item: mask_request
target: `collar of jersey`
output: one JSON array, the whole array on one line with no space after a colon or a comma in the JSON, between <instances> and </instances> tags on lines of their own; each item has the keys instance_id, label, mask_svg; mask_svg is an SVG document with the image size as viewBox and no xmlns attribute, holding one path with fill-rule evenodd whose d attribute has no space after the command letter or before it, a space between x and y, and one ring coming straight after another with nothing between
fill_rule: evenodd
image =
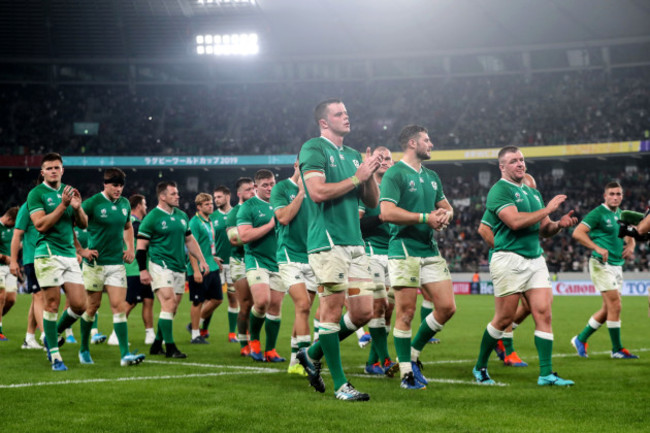
<instances>
[{"instance_id":1,"label":"collar of jersey","mask_svg":"<svg viewBox=\"0 0 650 433\"><path fill-rule=\"evenodd\" d=\"M504 181L510 184L519 188L523 188L523 186L526 185L522 182L521 186L513 182L503 178L500 178L500 180Z\"/></svg>"},{"instance_id":2,"label":"collar of jersey","mask_svg":"<svg viewBox=\"0 0 650 433\"><path fill-rule=\"evenodd\" d=\"M267 203L268 205L269 202L262 199L256 194L255 195L256 199L257 198L264 203Z\"/></svg>"},{"instance_id":3,"label":"collar of jersey","mask_svg":"<svg viewBox=\"0 0 650 433\"><path fill-rule=\"evenodd\" d=\"M163 209L159 206L157 204L156 209L158 209L168 215L172 215L174 213L174 209L176 208L172 207L172 211L170 212L168 212Z\"/></svg>"},{"instance_id":4,"label":"collar of jersey","mask_svg":"<svg viewBox=\"0 0 650 433\"><path fill-rule=\"evenodd\" d=\"M607 210L610 212L615 214L616 213L615 209L614 211L609 208L605 203L600 204Z\"/></svg>"},{"instance_id":5,"label":"collar of jersey","mask_svg":"<svg viewBox=\"0 0 650 433\"><path fill-rule=\"evenodd\" d=\"M320 138L324 139L327 142L333 146L336 150L341 151L343 150L343 145L340 146L340 147L333 143L332 141L325 137L321 135Z\"/></svg>"},{"instance_id":6,"label":"collar of jersey","mask_svg":"<svg viewBox=\"0 0 650 433\"><path fill-rule=\"evenodd\" d=\"M63 186L63 185L61 182L59 189L55 189L50 186L44 181L43 180L42 184L49 189L56 192L60 191Z\"/></svg>"},{"instance_id":7,"label":"collar of jersey","mask_svg":"<svg viewBox=\"0 0 650 433\"><path fill-rule=\"evenodd\" d=\"M400 163L402 163L412 170L413 171L419 174L423 173L422 172L422 164L419 172L415 170L415 168L409 165L409 164L402 160L401 160L397 162Z\"/></svg>"},{"instance_id":8,"label":"collar of jersey","mask_svg":"<svg viewBox=\"0 0 650 433\"><path fill-rule=\"evenodd\" d=\"M114 201L110 200L104 193L104 191L102 191L101 194L106 200L114 204L119 200L119 198Z\"/></svg>"}]
</instances>

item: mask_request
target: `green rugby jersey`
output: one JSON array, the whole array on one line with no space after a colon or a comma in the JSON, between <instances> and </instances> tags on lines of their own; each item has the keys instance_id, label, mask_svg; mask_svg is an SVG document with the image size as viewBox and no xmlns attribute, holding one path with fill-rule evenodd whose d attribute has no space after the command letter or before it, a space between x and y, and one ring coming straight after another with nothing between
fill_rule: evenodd
<instances>
[{"instance_id":1,"label":"green rugby jersey","mask_svg":"<svg viewBox=\"0 0 650 433\"><path fill-rule=\"evenodd\" d=\"M589 228L588 235L595 244L609 252L608 263L612 265L620 266L624 264L624 260L622 254L624 247L624 239L618 237L619 227L617 221L620 219L621 213L620 207L614 211L610 210L605 204L602 204L589 212L581 222ZM591 256L602 262L602 256L594 250Z\"/></svg>"},{"instance_id":2,"label":"green rugby jersey","mask_svg":"<svg viewBox=\"0 0 650 433\"><path fill-rule=\"evenodd\" d=\"M233 227L237 228L237 219L238 213L241 208L242 204L238 204L233 207L227 216L226 223L226 229ZM231 246L230 256L243 262L244 258L244 246Z\"/></svg>"},{"instance_id":3,"label":"green rugby jersey","mask_svg":"<svg viewBox=\"0 0 650 433\"><path fill-rule=\"evenodd\" d=\"M486 210L481 218L481 222L490 228L494 235L495 226L499 221L498 217L488 210ZM491 260L491 258L494 251L493 248L490 248L488 254L488 264Z\"/></svg>"},{"instance_id":4,"label":"green rugby jersey","mask_svg":"<svg viewBox=\"0 0 650 433\"><path fill-rule=\"evenodd\" d=\"M273 272L278 272L278 265L276 259L276 248L277 246L275 230L271 230L266 235L261 238L244 245L245 257L244 256L246 270L263 268ZM250 225L254 228L262 226L270 221L274 217L273 208L269 203L259 198L257 195L245 202L238 211L237 220L237 226Z\"/></svg>"},{"instance_id":5,"label":"green rugby jersey","mask_svg":"<svg viewBox=\"0 0 650 433\"><path fill-rule=\"evenodd\" d=\"M308 221L307 210L303 200L299 210L289 224L283 225L277 222L276 227L278 247L276 257L277 263L285 264L291 262L308 263L306 238L307 238ZM274 212L289 205L295 199L299 192L299 186L290 178L278 182L272 189L270 200Z\"/></svg>"},{"instance_id":6,"label":"green rugby jersey","mask_svg":"<svg viewBox=\"0 0 650 433\"><path fill-rule=\"evenodd\" d=\"M306 188L306 195L304 202L309 215L307 242L308 253L314 253L331 249L335 245L360 246L364 245L360 230L358 210L359 202L359 189L355 188L346 194L335 199L319 203L312 201ZM357 169L362 162L362 158L359 152L347 146L338 147L325 137L312 138L304 144L300 150L299 159L301 174L304 183L304 177L307 172L316 171L324 174L327 183L337 183L354 175Z\"/></svg>"},{"instance_id":7,"label":"green rugby jersey","mask_svg":"<svg viewBox=\"0 0 650 433\"><path fill-rule=\"evenodd\" d=\"M213 255L215 246L214 239L214 227L212 221L209 219L203 219L198 213L190 219L189 226L192 233L198 243L205 260L209 267L210 272L218 271L219 267ZM193 276L193 269L188 259L187 270L187 276Z\"/></svg>"},{"instance_id":8,"label":"green rugby jersey","mask_svg":"<svg viewBox=\"0 0 650 433\"><path fill-rule=\"evenodd\" d=\"M515 206L519 212L532 213L545 207L540 193L524 184L520 186L501 178L489 191L486 204L487 209L498 217L499 213L506 207ZM515 253L527 258L536 258L542 255L542 250L539 239L539 233L540 223L518 230L512 230L499 219L493 230L495 241L494 251L507 251Z\"/></svg>"},{"instance_id":9,"label":"green rugby jersey","mask_svg":"<svg viewBox=\"0 0 650 433\"><path fill-rule=\"evenodd\" d=\"M133 228L134 238L134 252L136 252L137 244L137 239L138 231L141 221L140 219L135 216L136 215L130 214L130 220ZM136 259L131 264L125 263L126 272L127 276L138 276L140 275L139 271L139 267ZM126 251L126 245L125 248Z\"/></svg>"},{"instance_id":10,"label":"green rugby jersey","mask_svg":"<svg viewBox=\"0 0 650 433\"><path fill-rule=\"evenodd\" d=\"M442 185L439 176L434 171L422 166L419 172L403 161L400 161L387 170L383 177L380 201L389 201L395 203L398 207L410 212L427 214L436 209L436 204L445 198ZM403 259L408 256L423 257L430 257L439 255L437 243L434 237L434 230L425 223L411 225L402 225L390 224L390 231L391 236L388 249L388 255L390 259Z\"/></svg>"},{"instance_id":11,"label":"green rugby jersey","mask_svg":"<svg viewBox=\"0 0 650 433\"><path fill-rule=\"evenodd\" d=\"M100 266L124 264L123 258L124 246L123 236L125 226L129 220L131 210L129 202L125 197L119 197L115 202L106 197L101 191L83 202L82 206L88 217L88 249L97 250L98 256L92 263ZM84 258L85 263L89 262Z\"/></svg>"},{"instance_id":12,"label":"green rugby jersey","mask_svg":"<svg viewBox=\"0 0 650 433\"><path fill-rule=\"evenodd\" d=\"M0 254L8 256L12 255L11 254L11 243L13 235L14 228L5 226L4 224L0 222ZM1 263L2 266L6 263Z\"/></svg>"},{"instance_id":13,"label":"green rugby jersey","mask_svg":"<svg viewBox=\"0 0 650 433\"><path fill-rule=\"evenodd\" d=\"M23 231L24 233L22 243L22 253L23 265L34 263L34 252L38 233L33 224L29 215L27 203L24 203L20 208L17 216L15 228Z\"/></svg>"},{"instance_id":14,"label":"green rugby jersey","mask_svg":"<svg viewBox=\"0 0 650 433\"><path fill-rule=\"evenodd\" d=\"M365 250L368 255L387 255L390 237L390 224L386 223L381 223L381 224L362 233L365 244ZM359 210L364 212L362 219L378 216L380 215L380 205L371 209L367 208L361 201L359 205Z\"/></svg>"},{"instance_id":15,"label":"green rugby jersey","mask_svg":"<svg viewBox=\"0 0 650 433\"><path fill-rule=\"evenodd\" d=\"M150 261L158 265L176 272L185 272L186 266L185 237L189 230L188 217L184 212L177 208L173 208L172 212L168 213L160 208L156 207L146 215L139 227L139 236L149 240L149 245L148 252Z\"/></svg>"},{"instance_id":16,"label":"green rugby jersey","mask_svg":"<svg viewBox=\"0 0 650 433\"><path fill-rule=\"evenodd\" d=\"M87 229L80 229L79 227L75 226L74 228L74 232L76 236L78 241L82 248L88 248L89 237Z\"/></svg>"},{"instance_id":17,"label":"green rugby jersey","mask_svg":"<svg viewBox=\"0 0 650 433\"><path fill-rule=\"evenodd\" d=\"M215 235L215 246L216 256L222 259L224 264L228 264L232 248L227 235L227 220L229 212L225 213L218 209L210 215L210 218L213 223Z\"/></svg>"},{"instance_id":18,"label":"green rugby jersey","mask_svg":"<svg viewBox=\"0 0 650 433\"><path fill-rule=\"evenodd\" d=\"M35 258L48 257L54 255L66 257L76 257L76 250L74 246L73 230L74 216L74 211L72 207L68 206L59 219L56 224L45 233L38 233L35 250ZM27 198L27 203L30 216L36 212L43 211L47 214L51 214L62 201L62 194L66 185L62 184L56 190L45 183L41 183L30 191Z\"/></svg>"}]
</instances>

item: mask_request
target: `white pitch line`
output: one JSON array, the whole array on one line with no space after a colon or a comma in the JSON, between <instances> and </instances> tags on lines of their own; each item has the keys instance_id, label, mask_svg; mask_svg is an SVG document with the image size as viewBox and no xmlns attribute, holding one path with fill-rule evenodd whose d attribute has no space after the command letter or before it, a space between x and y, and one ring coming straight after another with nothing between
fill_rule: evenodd
<instances>
[{"instance_id":1,"label":"white pitch line","mask_svg":"<svg viewBox=\"0 0 650 433\"><path fill-rule=\"evenodd\" d=\"M2 385L0 385L0 389L21 388L43 386L68 385L94 383L126 382L129 381L140 381L157 380L176 379L197 378L245 374L245 372L219 372L217 373L189 374L183 375L148 376L142 377L101 378L93 379L86 379L46 382L25 383ZM278 372L268 369L260 369L262 372L274 374Z\"/></svg>"},{"instance_id":2,"label":"white pitch line","mask_svg":"<svg viewBox=\"0 0 650 433\"><path fill-rule=\"evenodd\" d=\"M162 364L166 365L187 366L197 367L214 368L220 368L240 370L268 372L281 372L285 370L279 369L268 368L262 367L240 366L236 365L228 365L212 364L200 363L180 362L166 361L150 360L146 360L145 363L148 364Z\"/></svg>"},{"instance_id":3,"label":"white pitch line","mask_svg":"<svg viewBox=\"0 0 650 433\"><path fill-rule=\"evenodd\" d=\"M427 381L431 383L457 384L464 385L491 386L478 383L475 381L469 381L450 379L443 379L431 378L427 377ZM374 379L383 379L387 376L379 375L356 374L346 374L346 377L356 377ZM496 382L493 386L501 386L499 387L509 386L508 384L504 383Z\"/></svg>"}]
</instances>

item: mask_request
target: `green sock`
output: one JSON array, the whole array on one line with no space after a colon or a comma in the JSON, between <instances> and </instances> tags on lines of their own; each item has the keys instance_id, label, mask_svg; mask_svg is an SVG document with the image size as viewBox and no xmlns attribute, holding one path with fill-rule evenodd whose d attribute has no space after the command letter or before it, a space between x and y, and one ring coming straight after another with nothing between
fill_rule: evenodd
<instances>
[{"instance_id":1,"label":"green sock","mask_svg":"<svg viewBox=\"0 0 650 433\"><path fill-rule=\"evenodd\" d=\"M544 333L540 334L548 334L545 336L549 336L552 338L544 338L539 336L540 333L536 331L534 339L538 354L540 365L540 376L546 376L552 374L552 351L553 345L552 334Z\"/></svg>"},{"instance_id":2,"label":"green sock","mask_svg":"<svg viewBox=\"0 0 650 433\"><path fill-rule=\"evenodd\" d=\"M420 311L421 323L426 319L426 318L433 310L431 302L424 300L423 300Z\"/></svg>"},{"instance_id":3,"label":"green sock","mask_svg":"<svg viewBox=\"0 0 650 433\"><path fill-rule=\"evenodd\" d=\"M170 344L174 344L173 333L173 317L172 313L165 313L161 312L158 323L159 331L162 333L163 339L166 345ZM170 317L163 317L163 313L166 316L172 316Z\"/></svg>"},{"instance_id":4,"label":"green sock","mask_svg":"<svg viewBox=\"0 0 650 433\"><path fill-rule=\"evenodd\" d=\"M354 333L357 329L352 329L346 326L345 319L344 315L340 320L339 325L340 329L338 332L339 341L343 340ZM316 360L322 359L324 353L321 345L317 340L310 348L308 353L310 358Z\"/></svg>"},{"instance_id":5,"label":"green sock","mask_svg":"<svg viewBox=\"0 0 650 433\"><path fill-rule=\"evenodd\" d=\"M236 332L237 320L238 315L238 311L232 311L228 308L228 313L229 333L233 333ZM205 328L206 330L207 328L207 324Z\"/></svg>"},{"instance_id":6,"label":"green sock","mask_svg":"<svg viewBox=\"0 0 650 433\"><path fill-rule=\"evenodd\" d=\"M410 330L406 331L400 330L394 327L393 331L394 343L396 350L397 358L398 362L403 363L410 363L411 359L411 340L412 334Z\"/></svg>"},{"instance_id":7,"label":"green sock","mask_svg":"<svg viewBox=\"0 0 650 433\"><path fill-rule=\"evenodd\" d=\"M374 338L372 339L371 345L367 362L367 365L372 365L379 361L379 358L375 349L375 343Z\"/></svg>"},{"instance_id":8,"label":"green sock","mask_svg":"<svg viewBox=\"0 0 650 433\"><path fill-rule=\"evenodd\" d=\"M280 328L281 320L279 316L267 315L265 321L266 343L265 352L275 349Z\"/></svg>"},{"instance_id":9,"label":"green sock","mask_svg":"<svg viewBox=\"0 0 650 433\"><path fill-rule=\"evenodd\" d=\"M4 333L2 331L2 325L0 322L0 334Z\"/></svg>"},{"instance_id":10,"label":"green sock","mask_svg":"<svg viewBox=\"0 0 650 433\"><path fill-rule=\"evenodd\" d=\"M443 326L437 322L432 314L429 314L421 323L419 327L418 331L412 343L413 348L421 352L425 346L434 335L441 330Z\"/></svg>"},{"instance_id":11,"label":"green sock","mask_svg":"<svg viewBox=\"0 0 650 433\"><path fill-rule=\"evenodd\" d=\"M213 316L213 314L210 314L207 318L203 319L203 323L201 327L202 330L208 330L209 326L210 323ZM237 316L235 316L235 328L236 326L236 322ZM234 331L229 331L232 332L236 332ZM230 315L229 318L230 320Z\"/></svg>"},{"instance_id":12,"label":"green sock","mask_svg":"<svg viewBox=\"0 0 650 433\"><path fill-rule=\"evenodd\" d=\"M578 340L582 342L582 343L586 343L588 339L593 333L597 331L598 328L595 328L595 329L588 324L581 332L578 336Z\"/></svg>"},{"instance_id":13,"label":"green sock","mask_svg":"<svg viewBox=\"0 0 650 433\"><path fill-rule=\"evenodd\" d=\"M44 311L43 316L43 328L45 335L46 341L49 348L52 359L60 359L57 336L57 314Z\"/></svg>"},{"instance_id":14,"label":"green sock","mask_svg":"<svg viewBox=\"0 0 650 433\"><path fill-rule=\"evenodd\" d=\"M113 320L113 327L119 343L121 358L129 354L128 329L128 327L126 319L126 315L123 313L114 315Z\"/></svg>"},{"instance_id":15,"label":"green sock","mask_svg":"<svg viewBox=\"0 0 650 433\"><path fill-rule=\"evenodd\" d=\"M491 354L498 341L498 339L493 338L486 329L483 335L480 347L479 354L475 368L478 370L482 368L487 368L488 361Z\"/></svg>"},{"instance_id":16,"label":"green sock","mask_svg":"<svg viewBox=\"0 0 650 433\"><path fill-rule=\"evenodd\" d=\"M95 316L92 326L92 329L98 329L98 313L96 313Z\"/></svg>"},{"instance_id":17,"label":"green sock","mask_svg":"<svg viewBox=\"0 0 650 433\"><path fill-rule=\"evenodd\" d=\"M376 327L373 326L373 320L370 321L369 330L372 338L371 349L371 353L374 349L379 360L382 364L384 360L390 357L388 351L387 342L387 338L385 330L385 324L384 320L381 320L381 323L374 323L378 326Z\"/></svg>"},{"instance_id":18,"label":"green sock","mask_svg":"<svg viewBox=\"0 0 650 433\"><path fill-rule=\"evenodd\" d=\"M93 322L94 318L89 317L85 312L80 319L80 352L89 351L90 335Z\"/></svg>"},{"instance_id":19,"label":"green sock","mask_svg":"<svg viewBox=\"0 0 650 433\"><path fill-rule=\"evenodd\" d=\"M57 324L57 335L60 334L70 327L78 320L79 316L76 316L68 307L62 314Z\"/></svg>"},{"instance_id":20,"label":"green sock","mask_svg":"<svg viewBox=\"0 0 650 433\"><path fill-rule=\"evenodd\" d=\"M612 352L616 352L622 350L623 346L621 341L620 322L613 322L617 325L613 326L610 325L611 322L608 322L607 324L610 337L612 344Z\"/></svg>"},{"instance_id":21,"label":"green sock","mask_svg":"<svg viewBox=\"0 0 650 433\"><path fill-rule=\"evenodd\" d=\"M254 308L251 308L249 328L251 340L260 340L261 330L265 322L265 316L259 317L254 314Z\"/></svg>"},{"instance_id":22,"label":"green sock","mask_svg":"<svg viewBox=\"0 0 650 433\"><path fill-rule=\"evenodd\" d=\"M324 354L334 385L334 390L337 390L348 381L343 371L340 354L340 343L338 333L337 331L332 332L332 328L339 328L334 324L329 324L321 323L321 327L319 341L322 346Z\"/></svg>"},{"instance_id":23,"label":"green sock","mask_svg":"<svg viewBox=\"0 0 650 433\"><path fill-rule=\"evenodd\" d=\"M155 338L155 340L160 341L164 340L163 339L163 335L162 330L159 322L159 324Z\"/></svg>"},{"instance_id":24,"label":"green sock","mask_svg":"<svg viewBox=\"0 0 650 433\"><path fill-rule=\"evenodd\" d=\"M506 352L506 357L514 352L514 348L513 339L512 337L505 337L505 336L501 339L504 345Z\"/></svg>"}]
</instances>

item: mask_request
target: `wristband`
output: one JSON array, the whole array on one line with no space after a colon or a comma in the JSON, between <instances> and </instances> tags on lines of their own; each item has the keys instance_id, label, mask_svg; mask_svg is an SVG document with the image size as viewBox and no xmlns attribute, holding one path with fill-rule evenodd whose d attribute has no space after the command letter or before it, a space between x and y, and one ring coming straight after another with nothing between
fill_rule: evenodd
<instances>
[{"instance_id":1,"label":"wristband","mask_svg":"<svg viewBox=\"0 0 650 433\"><path fill-rule=\"evenodd\" d=\"M361 183L357 176L355 175L354 175L349 178L352 182L355 188L357 188L360 184Z\"/></svg>"},{"instance_id":2,"label":"wristband","mask_svg":"<svg viewBox=\"0 0 650 433\"><path fill-rule=\"evenodd\" d=\"M136 259L138 264L139 270L140 271L147 270L147 254L146 250L137 250L136 255Z\"/></svg>"},{"instance_id":3,"label":"wristband","mask_svg":"<svg viewBox=\"0 0 650 433\"><path fill-rule=\"evenodd\" d=\"M419 223L427 223L428 221L428 214L424 213L421 213L419 217Z\"/></svg>"}]
</instances>

